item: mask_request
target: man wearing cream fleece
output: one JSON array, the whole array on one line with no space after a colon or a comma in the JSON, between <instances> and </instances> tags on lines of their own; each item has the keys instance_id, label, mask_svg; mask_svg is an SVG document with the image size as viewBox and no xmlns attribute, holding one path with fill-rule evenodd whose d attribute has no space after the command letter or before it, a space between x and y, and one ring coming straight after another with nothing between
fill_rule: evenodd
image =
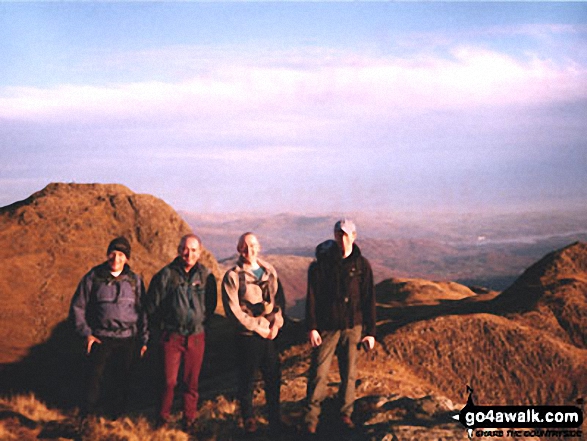
<instances>
[{"instance_id":1,"label":"man wearing cream fleece","mask_svg":"<svg viewBox=\"0 0 587 441\"><path fill-rule=\"evenodd\" d=\"M237 247L239 257L235 266L226 272L222 285L222 296L224 308L227 316L235 321L237 327L236 348L239 362L239 386L238 395L240 402L245 432L252 433L258 429L253 412L253 383L255 371L260 368L264 378L270 430L277 433L281 428L280 409L280 382L281 378L278 351L274 341L284 323L282 308L275 302L279 284L277 274L273 266L259 257L260 247L259 241L253 233L247 232L240 236Z\"/></svg>"}]
</instances>

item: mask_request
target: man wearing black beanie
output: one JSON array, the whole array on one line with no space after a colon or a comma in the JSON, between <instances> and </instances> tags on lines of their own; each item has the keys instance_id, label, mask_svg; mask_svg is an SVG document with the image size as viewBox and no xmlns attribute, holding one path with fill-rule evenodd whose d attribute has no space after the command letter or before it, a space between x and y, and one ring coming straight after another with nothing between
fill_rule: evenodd
<instances>
[{"instance_id":1,"label":"man wearing black beanie","mask_svg":"<svg viewBox=\"0 0 587 441\"><path fill-rule=\"evenodd\" d=\"M129 241L125 237L121 236L112 240L109 245L107 251L107 256L114 251L121 251L126 257L129 261L131 257L131 249Z\"/></svg>"},{"instance_id":2,"label":"man wearing black beanie","mask_svg":"<svg viewBox=\"0 0 587 441\"><path fill-rule=\"evenodd\" d=\"M147 348L148 335L147 320L144 306L145 287L141 277L133 272L128 264L131 254L130 242L124 237L117 237L110 242L107 249L107 260L89 271L81 280L71 302L70 315L75 325L76 332L86 340L86 352L90 360L88 372L85 397L81 412L85 416L97 413L104 373L108 364L114 365L112 390L115 396L108 401L111 405L107 412L116 418L126 410L132 363L136 355L142 356Z\"/></svg>"}]
</instances>

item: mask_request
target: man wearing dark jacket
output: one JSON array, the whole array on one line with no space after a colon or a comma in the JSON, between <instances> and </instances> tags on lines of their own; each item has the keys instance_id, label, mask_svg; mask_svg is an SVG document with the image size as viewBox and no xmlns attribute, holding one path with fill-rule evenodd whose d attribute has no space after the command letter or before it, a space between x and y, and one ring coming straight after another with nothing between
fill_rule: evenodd
<instances>
[{"instance_id":1,"label":"man wearing dark jacket","mask_svg":"<svg viewBox=\"0 0 587 441\"><path fill-rule=\"evenodd\" d=\"M159 425L166 425L170 418L175 387L182 360L184 365L183 379L186 389L183 396L184 416L184 431L194 432L194 423L197 413L199 375L201 369L205 347L204 324L207 318L213 314L216 307L217 297L216 279L210 271L199 262L201 251L201 242L198 236L191 233L181 238L178 248L178 256L154 276L149 287L146 305L151 328L154 334L160 335L160 342L163 358L164 383L159 412Z\"/></svg>"},{"instance_id":2,"label":"man wearing dark jacket","mask_svg":"<svg viewBox=\"0 0 587 441\"><path fill-rule=\"evenodd\" d=\"M311 434L316 432L322 402L326 396L327 376L335 351L338 359L341 380L339 395L341 400L340 421L343 426L350 429L355 428L351 418L354 406L355 395L356 367L359 345L368 350L373 348L375 343L375 300L372 269L367 259L362 256L359 247L354 243L356 238L356 227L352 221L345 219L337 222L334 228L334 239L321 243L316 249L316 259L310 266L308 273L308 283L306 305L306 321L309 332L309 340L313 349L307 389L307 409L305 420L307 432Z\"/></svg>"},{"instance_id":3,"label":"man wearing dark jacket","mask_svg":"<svg viewBox=\"0 0 587 441\"><path fill-rule=\"evenodd\" d=\"M111 401L113 416L117 416L125 410L130 380L131 365L139 351L137 343L141 344L140 355L146 353L148 336L146 315L143 307L144 303L145 288L142 279L132 271L127 263L130 258L130 244L126 238L118 237L110 242L107 251L107 261L93 268L82 278L72 299L70 313L77 333L85 339L87 353L89 357L89 365L87 386L85 398L82 408L82 415L94 414L97 410L103 374L108 364L113 364L113 391L115 395Z\"/></svg>"}]
</instances>

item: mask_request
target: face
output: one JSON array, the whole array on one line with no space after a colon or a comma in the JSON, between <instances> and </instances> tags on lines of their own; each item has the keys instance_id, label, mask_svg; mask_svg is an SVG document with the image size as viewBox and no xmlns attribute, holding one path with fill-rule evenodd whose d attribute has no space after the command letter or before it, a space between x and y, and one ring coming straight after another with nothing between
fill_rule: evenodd
<instances>
[{"instance_id":1,"label":"face","mask_svg":"<svg viewBox=\"0 0 587 441\"><path fill-rule=\"evenodd\" d=\"M112 272L119 272L123 270L124 266L128 260L125 254L120 251L114 250L107 255L107 260L109 267Z\"/></svg>"},{"instance_id":2,"label":"face","mask_svg":"<svg viewBox=\"0 0 587 441\"><path fill-rule=\"evenodd\" d=\"M182 260L187 271L188 270L195 266L200 256L201 252L200 244L196 238L190 237L185 240L185 242L178 248L178 253Z\"/></svg>"},{"instance_id":3,"label":"face","mask_svg":"<svg viewBox=\"0 0 587 441\"><path fill-rule=\"evenodd\" d=\"M260 251L260 245L256 237L256 236L249 234L242 239L237 248L239 254L245 263L250 264L255 264L257 260L258 255Z\"/></svg>"},{"instance_id":4,"label":"face","mask_svg":"<svg viewBox=\"0 0 587 441\"><path fill-rule=\"evenodd\" d=\"M339 230L334 233L335 239L342 251L344 255L349 254L352 250L353 244L356 238L356 233L348 234L341 230Z\"/></svg>"}]
</instances>

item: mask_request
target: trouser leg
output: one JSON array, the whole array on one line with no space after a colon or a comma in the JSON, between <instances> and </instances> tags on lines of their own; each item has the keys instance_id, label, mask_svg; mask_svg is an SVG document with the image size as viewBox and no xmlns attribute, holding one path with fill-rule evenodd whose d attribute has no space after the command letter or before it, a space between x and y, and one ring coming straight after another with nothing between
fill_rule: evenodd
<instances>
[{"instance_id":1,"label":"trouser leg","mask_svg":"<svg viewBox=\"0 0 587 441\"><path fill-rule=\"evenodd\" d=\"M205 345L204 332L196 335L192 335L187 338L187 345L184 357L184 374L183 378L186 389L184 396L184 418L188 421L193 421L197 415L197 406L199 395L198 391L199 385L199 377L203 360Z\"/></svg>"},{"instance_id":2,"label":"trouser leg","mask_svg":"<svg viewBox=\"0 0 587 441\"><path fill-rule=\"evenodd\" d=\"M265 339L262 343L264 347L264 359L261 368L265 385L264 385L270 425L278 424L281 420L280 405L280 395L281 371L279 357L275 341Z\"/></svg>"},{"instance_id":3,"label":"trouser leg","mask_svg":"<svg viewBox=\"0 0 587 441\"><path fill-rule=\"evenodd\" d=\"M177 384L177 378L182 356L184 351L183 341L184 337L178 334L163 334L161 345L163 357L163 364L164 382L160 408L160 418L167 421L170 418L173 401L174 391Z\"/></svg>"},{"instance_id":4,"label":"trouser leg","mask_svg":"<svg viewBox=\"0 0 587 441\"><path fill-rule=\"evenodd\" d=\"M253 418L253 399L254 377L256 371L259 367L261 359L261 350L260 345L261 341L261 337L253 335L237 335L236 341L239 358L239 378L238 395L241 407L241 411L243 419Z\"/></svg>"},{"instance_id":5,"label":"trouser leg","mask_svg":"<svg viewBox=\"0 0 587 441\"><path fill-rule=\"evenodd\" d=\"M353 328L342 331L338 358L341 381L339 395L342 403L340 413L345 416L351 417L354 408L355 392L357 373L358 345L361 339L362 328L360 325Z\"/></svg>"},{"instance_id":6,"label":"trouser leg","mask_svg":"<svg viewBox=\"0 0 587 441\"><path fill-rule=\"evenodd\" d=\"M100 396L101 386L106 366L111 354L112 348L110 342L106 339L102 339L102 343L93 343L89 358L89 362L87 374L87 378L85 399L84 408L82 409L82 413L87 414L95 413L97 410L97 406Z\"/></svg>"},{"instance_id":7,"label":"trouser leg","mask_svg":"<svg viewBox=\"0 0 587 441\"><path fill-rule=\"evenodd\" d=\"M340 331L325 331L321 333L322 340L322 344L313 350L312 354L307 387L307 410L305 418L306 424L316 424L320 414L322 402L326 396L327 380L328 374L336 349L340 335Z\"/></svg>"},{"instance_id":8,"label":"trouser leg","mask_svg":"<svg viewBox=\"0 0 587 441\"><path fill-rule=\"evenodd\" d=\"M110 410L115 418L126 411L129 397L131 381L131 372L136 350L136 340L133 338L123 338L121 339L112 339L113 348L112 357L111 355L113 365L112 376L112 389Z\"/></svg>"}]
</instances>

